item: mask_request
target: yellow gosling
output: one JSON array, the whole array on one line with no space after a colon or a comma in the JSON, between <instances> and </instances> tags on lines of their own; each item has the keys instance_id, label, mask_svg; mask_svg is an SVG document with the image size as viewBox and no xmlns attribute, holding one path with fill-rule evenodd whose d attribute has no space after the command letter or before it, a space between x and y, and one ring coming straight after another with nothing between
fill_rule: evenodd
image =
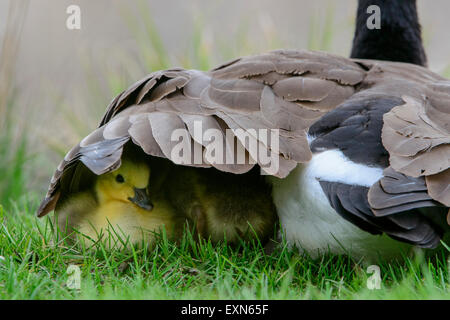
<instances>
[{"instance_id":1,"label":"yellow gosling","mask_svg":"<svg viewBox=\"0 0 450 320\"><path fill-rule=\"evenodd\" d=\"M173 238L179 230L183 229L183 219L176 216L172 207L162 195L149 195L150 168L146 162L136 162L129 159L122 159L122 165L115 171L98 176L95 180L93 187L89 190L72 195L55 210L55 217L57 217L59 228L74 238L74 229L85 236L79 237L84 240L85 244L91 244L101 239L108 248L124 246L119 239L124 241L128 240L128 244L139 244L144 240L150 244L154 243L155 235L164 229L169 238Z\"/></svg>"}]
</instances>

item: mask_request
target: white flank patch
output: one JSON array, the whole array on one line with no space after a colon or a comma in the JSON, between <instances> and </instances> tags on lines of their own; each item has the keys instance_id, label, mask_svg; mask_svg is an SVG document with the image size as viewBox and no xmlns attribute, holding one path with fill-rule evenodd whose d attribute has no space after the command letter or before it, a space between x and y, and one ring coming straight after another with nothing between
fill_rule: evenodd
<instances>
[{"instance_id":1,"label":"white flank patch","mask_svg":"<svg viewBox=\"0 0 450 320\"><path fill-rule=\"evenodd\" d=\"M315 155L313 157L306 167L307 174L321 180L333 182L339 182L352 185L358 185L368 187L372 186L377 181L383 177L383 169L374 167L370 167L362 164L355 163L350 160L339 150L328 150Z\"/></svg>"},{"instance_id":2,"label":"white flank patch","mask_svg":"<svg viewBox=\"0 0 450 320\"><path fill-rule=\"evenodd\" d=\"M409 247L386 236L376 236L362 230L358 227L340 216L330 205L328 200L320 185L318 179L333 182L338 182L369 187L382 177L382 169L358 164L351 161L339 150L330 150L314 155L311 161L304 165L300 165L284 179L269 177L273 187L273 199L287 240L291 245L295 244L301 249L306 251L314 257L321 253L331 252L336 254L347 253L356 258L366 257L370 259L381 255L386 258L396 256L402 251Z\"/></svg>"}]
</instances>

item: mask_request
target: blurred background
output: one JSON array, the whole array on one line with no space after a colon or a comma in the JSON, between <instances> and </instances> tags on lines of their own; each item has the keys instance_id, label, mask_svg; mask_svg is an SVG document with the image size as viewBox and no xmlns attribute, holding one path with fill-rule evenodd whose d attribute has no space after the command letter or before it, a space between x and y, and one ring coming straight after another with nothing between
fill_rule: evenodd
<instances>
[{"instance_id":1,"label":"blurred background","mask_svg":"<svg viewBox=\"0 0 450 320\"><path fill-rule=\"evenodd\" d=\"M278 0L163 0L0 0L0 203L5 207L15 204L10 199L19 201L42 197L53 170L68 150L97 126L106 107L114 96L151 71L177 66L204 70L237 56L257 53L279 48L302 48L326 51L345 56L349 55L354 28L357 0ZM418 1L418 7L430 69L450 78L450 44L448 40L450 0ZM66 28L67 7L74 4L81 8L81 30L70 30Z\"/></svg>"}]
</instances>

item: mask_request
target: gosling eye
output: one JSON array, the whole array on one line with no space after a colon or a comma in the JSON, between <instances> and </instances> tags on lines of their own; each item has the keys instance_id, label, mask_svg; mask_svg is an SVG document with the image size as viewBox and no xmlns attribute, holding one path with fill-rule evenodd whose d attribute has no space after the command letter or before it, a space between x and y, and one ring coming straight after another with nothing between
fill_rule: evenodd
<instances>
[{"instance_id":1,"label":"gosling eye","mask_svg":"<svg viewBox=\"0 0 450 320\"><path fill-rule=\"evenodd\" d=\"M116 182L120 183L124 183L125 181L124 177L120 174L119 173L116 177Z\"/></svg>"}]
</instances>

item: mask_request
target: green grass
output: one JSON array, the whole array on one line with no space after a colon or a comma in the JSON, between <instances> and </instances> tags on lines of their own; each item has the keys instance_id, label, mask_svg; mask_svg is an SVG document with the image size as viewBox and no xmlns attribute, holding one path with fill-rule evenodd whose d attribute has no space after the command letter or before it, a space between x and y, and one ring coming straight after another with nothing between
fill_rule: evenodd
<instances>
[{"instance_id":1,"label":"green grass","mask_svg":"<svg viewBox=\"0 0 450 320\"><path fill-rule=\"evenodd\" d=\"M154 250L149 251L142 249L107 251L100 243L89 249L63 245L51 231L51 222L50 218L38 219L32 215L37 205L17 207L8 212L0 211L0 265L0 299L449 299L449 272L444 249L427 258L420 255L393 263L381 262L382 289L370 290L365 286L368 276L362 263L343 256L326 256L316 261L282 245L270 255L265 255L259 243L243 244L233 249L223 243L215 247L208 243L196 243L188 233L178 244L170 243L163 235ZM67 287L69 265L77 265L81 271L81 290L75 290ZM27 203L37 204L33 199Z\"/></svg>"}]
</instances>

